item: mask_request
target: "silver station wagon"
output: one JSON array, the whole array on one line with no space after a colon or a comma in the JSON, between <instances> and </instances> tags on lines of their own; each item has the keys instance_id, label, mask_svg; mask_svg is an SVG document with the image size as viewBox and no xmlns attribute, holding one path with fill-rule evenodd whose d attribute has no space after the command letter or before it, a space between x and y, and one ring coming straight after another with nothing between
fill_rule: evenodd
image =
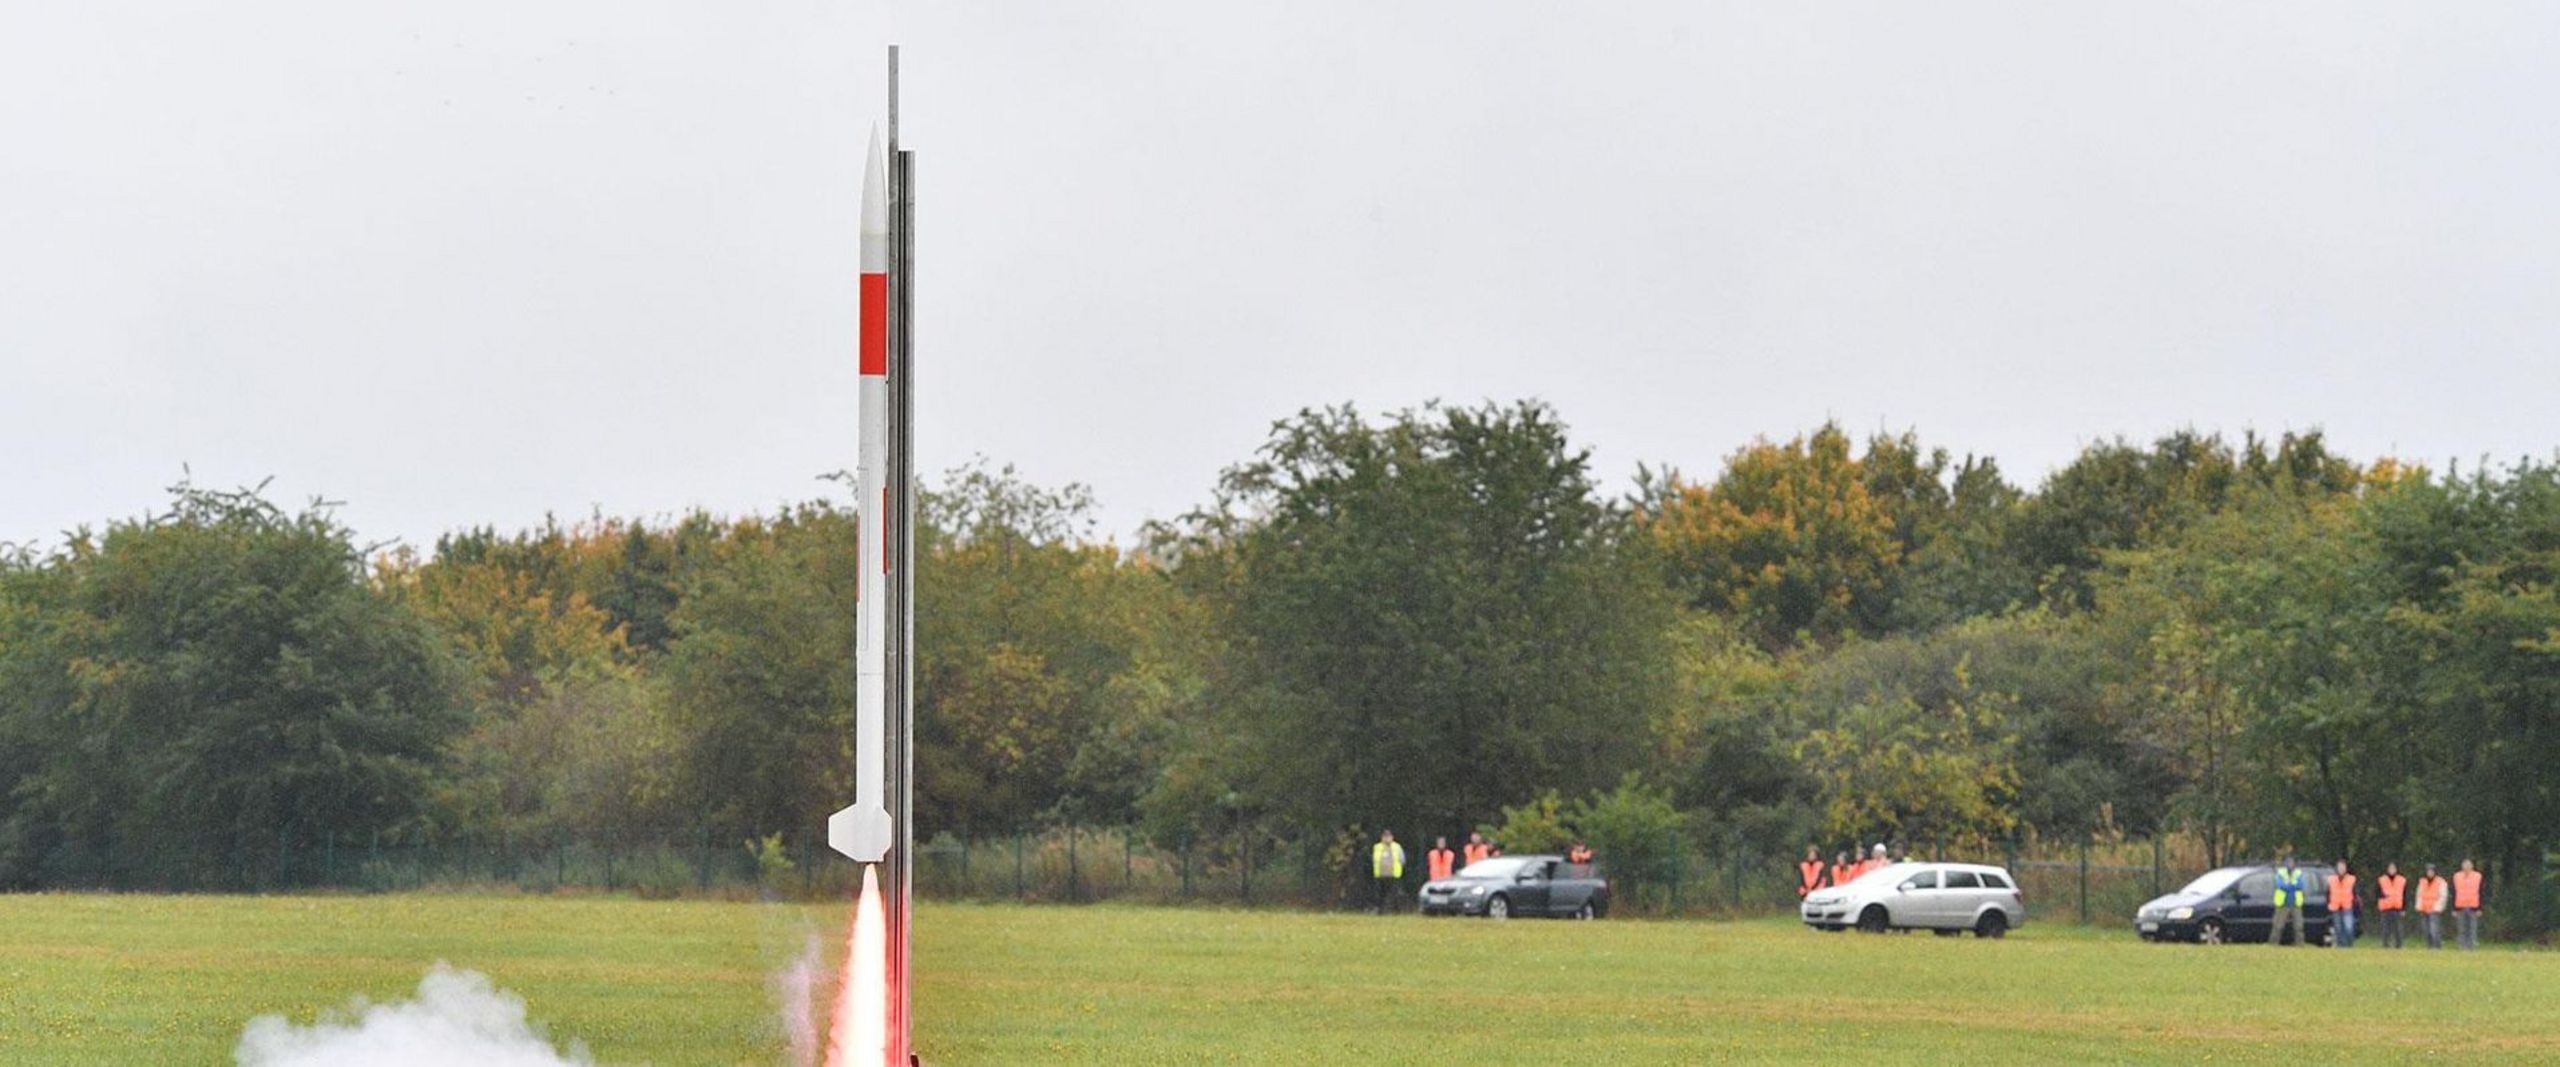
<instances>
[{"instance_id":1,"label":"silver station wagon","mask_svg":"<svg viewBox=\"0 0 2560 1067\"><path fill-rule=\"evenodd\" d=\"M1980 864L1905 862L1873 870L1843 886L1827 887L1808 894L1801 905L1802 920L1809 926L1831 932L1852 927L1873 933L1893 929L1929 929L1949 936L1970 930L1980 937L1997 938L2026 921L2026 913L2016 881L2004 868Z\"/></svg>"}]
</instances>

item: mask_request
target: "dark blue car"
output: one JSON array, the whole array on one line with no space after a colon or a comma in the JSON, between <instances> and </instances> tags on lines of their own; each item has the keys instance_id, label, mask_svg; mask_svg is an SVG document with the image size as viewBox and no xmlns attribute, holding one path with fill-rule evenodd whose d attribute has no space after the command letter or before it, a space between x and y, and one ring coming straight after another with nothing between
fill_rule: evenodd
<instances>
[{"instance_id":1,"label":"dark blue car","mask_svg":"<svg viewBox=\"0 0 2560 1067\"><path fill-rule=\"evenodd\" d=\"M2143 940L2196 942L2210 944L2230 942L2267 942L2274 926L2274 865L2263 864L2225 867L2210 871L2178 890L2142 905L2135 918L2135 929ZM2306 884L2302 926L2304 938L2313 944L2328 945L2331 937L2325 880L2321 868L2302 866ZM2285 943L2295 940L2288 932Z\"/></svg>"}]
</instances>

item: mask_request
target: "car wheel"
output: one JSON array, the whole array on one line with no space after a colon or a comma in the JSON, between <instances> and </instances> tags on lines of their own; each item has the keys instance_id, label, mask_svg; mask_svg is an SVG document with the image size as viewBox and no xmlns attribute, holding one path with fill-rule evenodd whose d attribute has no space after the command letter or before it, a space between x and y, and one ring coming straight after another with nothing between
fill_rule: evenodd
<instances>
[{"instance_id":1,"label":"car wheel","mask_svg":"<svg viewBox=\"0 0 2560 1067\"><path fill-rule=\"evenodd\" d=\"M1994 911L1985 913L1977 922L1974 932L1978 938L1996 939L2005 937L2009 924L2004 912Z\"/></svg>"},{"instance_id":2,"label":"car wheel","mask_svg":"<svg viewBox=\"0 0 2560 1067\"><path fill-rule=\"evenodd\" d=\"M1887 932L1890 926L1888 913L1882 905L1870 905L1859 916L1857 926L1862 932L1879 934Z\"/></svg>"},{"instance_id":3,"label":"car wheel","mask_svg":"<svg viewBox=\"0 0 2560 1067\"><path fill-rule=\"evenodd\" d=\"M1592 905L1587 902L1579 907L1572 917L1579 920L1590 920L1597 918L1597 913Z\"/></svg>"},{"instance_id":4,"label":"car wheel","mask_svg":"<svg viewBox=\"0 0 2560 1067\"><path fill-rule=\"evenodd\" d=\"M1504 920L1510 917L1510 906L1507 896L1497 894L1489 899L1486 906L1486 915L1489 919Z\"/></svg>"},{"instance_id":5,"label":"car wheel","mask_svg":"<svg viewBox=\"0 0 2560 1067\"><path fill-rule=\"evenodd\" d=\"M2200 924L2198 930L2198 942L2202 944L2215 945L2226 943L2227 938L2224 924L2218 919L2207 919Z\"/></svg>"}]
</instances>

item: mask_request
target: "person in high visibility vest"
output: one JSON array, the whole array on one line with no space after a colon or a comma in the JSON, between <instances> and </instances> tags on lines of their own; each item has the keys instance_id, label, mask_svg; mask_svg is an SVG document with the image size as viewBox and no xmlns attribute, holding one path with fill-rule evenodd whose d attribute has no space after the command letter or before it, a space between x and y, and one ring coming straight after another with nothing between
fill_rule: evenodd
<instances>
[{"instance_id":1,"label":"person in high visibility vest","mask_svg":"<svg viewBox=\"0 0 2560 1067\"><path fill-rule=\"evenodd\" d=\"M1405 858L1404 849L1395 840L1391 830L1382 830L1379 839L1371 849L1371 869L1376 891L1375 908L1381 914L1385 914L1399 893Z\"/></svg>"},{"instance_id":2,"label":"person in high visibility vest","mask_svg":"<svg viewBox=\"0 0 2560 1067\"><path fill-rule=\"evenodd\" d=\"M1830 884L1835 887L1845 885L1854 879L1858 871L1857 865L1851 864L1848 851L1841 851L1836 853L1830 872Z\"/></svg>"},{"instance_id":3,"label":"person in high visibility vest","mask_svg":"<svg viewBox=\"0 0 2560 1067\"><path fill-rule=\"evenodd\" d=\"M1469 839L1463 847L1464 861L1468 866L1490 857L1494 852L1492 845L1486 840L1481 832L1471 832Z\"/></svg>"},{"instance_id":4,"label":"person in high visibility vest","mask_svg":"<svg viewBox=\"0 0 2560 1067\"><path fill-rule=\"evenodd\" d=\"M2430 949L2440 949L2442 945L2442 915L2447 905L2449 893L2447 883L2438 873L2436 865L2428 864L2418 885L2416 908L2420 916L2423 933Z\"/></svg>"},{"instance_id":5,"label":"person in high visibility vest","mask_svg":"<svg viewBox=\"0 0 2560 1067\"><path fill-rule=\"evenodd\" d=\"M1588 865L1594 861L1594 852L1585 844L1576 840L1568 850L1566 858L1568 863L1579 865Z\"/></svg>"},{"instance_id":6,"label":"person in high visibility vest","mask_svg":"<svg viewBox=\"0 0 2560 1067\"><path fill-rule=\"evenodd\" d=\"M1869 872L1889 865L1888 848L1884 842L1878 842L1873 848L1869 856L1859 863L1856 874L1862 876Z\"/></svg>"},{"instance_id":7,"label":"person in high visibility vest","mask_svg":"<svg viewBox=\"0 0 2560 1067\"><path fill-rule=\"evenodd\" d=\"M2471 859L2465 858L2452 878L2452 905L2456 916L2458 935L2457 940L2458 948L2475 951L2478 947L2478 928L2482 899L2482 874Z\"/></svg>"},{"instance_id":8,"label":"person in high visibility vest","mask_svg":"<svg viewBox=\"0 0 2560 1067\"><path fill-rule=\"evenodd\" d=\"M2331 920L2332 942L2335 947L2343 949L2352 947L2358 933L2358 903L2356 893L2357 876L2350 872L2348 861L2341 859L2334 864L2334 872L2328 876L2326 902Z\"/></svg>"},{"instance_id":9,"label":"person in high visibility vest","mask_svg":"<svg viewBox=\"0 0 2560 1067\"><path fill-rule=\"evenodd\" d=\"M2395 949L2403 947L2403 935L2402 924L2407 880L2395 863L2386 864L2386 870L2376 880L2377 896L2376 907L2384 947Z\"/></svg>"},{"instance_id":10,"label":"person in high visibility vest","mask_svg":"<svg viewBox=\"0 0 2560 1067\"><path fill-rule=\"evenodd\" d=\"M1450 878L1455 870L1456 853L1448 847L1445 836L1435 838L1434 847L1427 852L1429 878L1435 881Z\"/></svg>"},{"instance_id":11,"label":"person in high visibility vest","mask_svg":"<svg viewBox=\"0 0 2560 1067\"><path fill-rule=\"evenodd\" d=\"M2290 928L2297 941L2306 940L2303 913L2308 879L2288 851L2274 870L2274 923L2269 934L2269 944L2281 946L2286 931Z\"/></svg>"},{"instance_id":12,"label":"person in high visibility vest","mask_svg":"<svg viewBox=\"0 0 2560 1067\"><path fill-rule=\"evenodd\" d=\"M1799 879L1797 889L1800 899L1825 886L1826 867L1819 855L1818 847L1809 845L1804 859L1797 864Z\"/></svg>"}]
</instances>

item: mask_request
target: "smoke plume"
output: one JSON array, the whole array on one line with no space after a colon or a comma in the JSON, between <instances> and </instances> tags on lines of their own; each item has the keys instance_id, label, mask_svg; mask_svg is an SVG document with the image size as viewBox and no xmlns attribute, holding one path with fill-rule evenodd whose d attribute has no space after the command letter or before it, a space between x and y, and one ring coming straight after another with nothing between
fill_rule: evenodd
<instances>
[{"instance_id":1,"label":"smoke plume","mask_svg":"<svg viewBox=\"0 0 2560 1067\"><path fill-rule=\"evenodd\" d=\"M812 1067L817 1063L818 1035L816 1007L823 970L819 940L812 934L806 938L803 953L771 977L771 987L777 1001L780 1027L786 1046L786 1063L794 1067Z\"/></svg>"},{"instance_id":2,"label":"smoke plume","mask_svg":"<svg viewBox=\"0 0 2560 1067\"><path fill-rule=\"evenodd\" d=\"M529 1019L521 997L494 987L486 976L438 962L424 975L414 1000L376 1005L359 996L344 1013L330 1012L308 1027L297 1027L280 1015L261 1016L249 1022L234 1052L239 1067L478 1067L585 1067L593 1062L583 1043L572 1042L566 1051L558 1050Z\"/></svg>"}]
</instances>

